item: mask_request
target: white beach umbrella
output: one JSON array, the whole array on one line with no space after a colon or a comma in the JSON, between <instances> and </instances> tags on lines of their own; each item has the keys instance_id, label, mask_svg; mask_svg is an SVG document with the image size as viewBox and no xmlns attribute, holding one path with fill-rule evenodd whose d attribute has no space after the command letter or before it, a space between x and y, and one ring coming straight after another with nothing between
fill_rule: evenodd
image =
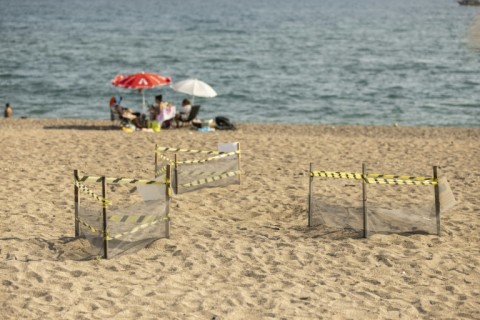
<instances>
[{"instance_id":1,"label":"white beach umbrella","mask_svg":"<svg viewBox=\"0 0 480 320\"><path fill-rule=\"evenodd\" d=\"M194 102L194 96L201 97L213 97L218 96L216 92L211 86L204 82L200 80L196 79L188 79L176 83L171 86L176 91L192 95L192 105Z\"/></svg>"}]
</instances>

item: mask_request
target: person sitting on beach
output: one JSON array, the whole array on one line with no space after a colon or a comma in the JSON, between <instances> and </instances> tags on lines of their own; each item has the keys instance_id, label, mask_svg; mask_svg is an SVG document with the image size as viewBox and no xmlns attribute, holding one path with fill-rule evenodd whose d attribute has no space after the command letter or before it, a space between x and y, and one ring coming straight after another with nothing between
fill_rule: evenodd
<instances>
[{"instance_id":1,"label":"person sitting on beach","mask_svg":"<svg viewBox=\"0 0 480 320\"><path fill-rule=\"evenodd\" d=\"M156 117L155 120L157 121L161 124L161 128L166 129L170 128L172 123L172 120L176 118L177 114L176 113L176 108L172 103L164 102L162 101L159 108L159 112Z\"/></svg>"},{"instance_id":2,"label":"person sitting on beach","mask_svg":"<svg viewBox=\"0 0 480 320\"><path fill-rule=\"evenodd\" d=\"M117 113L120 117L122 121L122 126L128 126L129 124L134 125L137 129L147 128L146 121L146 117L138 112L133 112L133 110L129 108L126 108L121 105L122 97L117 96L111 98L110 103L110 107L113 112Z\"/></svg>"},{"instance_id":3,"label":"person sitting on beach","mask_svg":"<svg viewBox=\"0 0 480 320\"><path fill-rule=\"evenodd\" d=\"M155 96L155 101L153 105L154 106L149 107L150 119L151 120L155 120L158 115L160 114L161 110L162 102L163 104L162 98L163 100L162 95L159 95Z\"/></svg>"},{"instance_id":4,"label":"person sitting on beach","mask_svg":"<svg viewBox=\"0 0 480 320\"><path fill-rule=\"evenodd\" d=\"M179 121L182 120L186 121L188 118L190 114L192 106L191 107L191 103L189 99L185 99L182 101L182 105L180 113L176 113L175 117L177 128L179 127Z\"/></svg>"},{"instance_id":5,"label":"person sitting on beach","mask_svg":"<svg viewBox=\"0 0 480 320\"><path fill-rule=\"evenodd\" d=\"M9 103L6 103L4 114L5 119L6 118L10 118L13 117L13 111Z\"/></svg>"},{"instance_id":6,"label":"person sitting on beach","mask_svg":"<svg viewBox=\"0 0 480 320\"><path fill-rule=\"evenodd\" d=\"M112 96L109 103L109 106L111 110L111 120L113 121L115 117L114 115L117 114L121 117L122 113L123 113L123 109L120 104L121 104L122 98L121 96Z\"/></svg>"}]
</instances>

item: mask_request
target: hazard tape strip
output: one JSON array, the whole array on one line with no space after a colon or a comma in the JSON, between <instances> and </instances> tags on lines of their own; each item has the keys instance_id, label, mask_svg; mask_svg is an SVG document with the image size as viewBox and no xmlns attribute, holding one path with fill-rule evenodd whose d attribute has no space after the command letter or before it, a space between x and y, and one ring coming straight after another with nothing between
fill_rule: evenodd
<instances>
[{"instance_id":1,"label":"hazard tape strip","mask_svg":"<svg viewBox=\"0 0 480 320\"><path fill-rule=\"evenodd\" d=\"M353 179L360 180L363 178L361 173L355 173L339 172L319 171L314 171L309 174L313 177L317 176L320 177L325 177L343 179Z\"/></svg>"},{"instance_id":2,"label":"hazard tape strip","mask_svg":"<svg viewBox=\"0 0 480 320\"><path fill-rule=\"evenodd\" d=\"M367 183L374 184L384 184L407 185L435 185L439 182L432 177L420 177L401 175L374 174L368 174L364 176L360 173L335 172L325 171L314 171L310 172L310 176L315 177L315 176L322 177L341 179L348 179L363 180Z\"/></svg>"},{"instance_id":3,"label":"hazard tape strip","mask_svg":"<svg viewBox=\"0 0 480 320\"><path fill-rule=\"evenodd\" d=\"M378 174L368 173L370 174L366 174L367 178L381 178L386 179L405 180L425 181L432 181L435 179L432 177L419 177L415 176L399 175L382 174Z\"/></svg>"},{"instance_id":4,"label":"hazard tape strip","mask_svg":"<svg viewBox=\"0 0 480 320\"><path fill-rule=\"evenodd\" d=\"M219 155L212 157L204 159L198 160L190 160L180 161L176 163L178 164L186 164L203 163L211 161L219 160L226 157L237 154L237 152L229 152L227 153L223 153Z\"/></svg>"},{"instance_id":5,"label":"hazard tape strip","mask_svg":"<svg viewBox=\"0 0 480 320\"><path fill-rule=\"evenodd\" d=\"M195 150L187 149L175 148L161 147L157 147L157 149L155 150L162 152L177 152L194 153L213 154L223 154L226 152L216 151L209 151ZM237 153L239 153L239 151L234 152Z\"/></svg>"},{"instance_id":6,"label":"hazard tape strip","mask_svg":"<svg viewBox=\"0 0 480 320\"><path fill-rule=\"evenodd\" d=\"M165 218L155 220L151 222L142 224L136 227L129 231L110 236L107 237L107 241L108 240L118 239L127 235L133 234L146 228L150 226L152 226L162 221L167 221L171 219L168 216L164 217Z\"/></svg>"},{"instance_id":7,"label":"hazard tape strip","mask_svg":"<svg viewBox=\"0 0 480 320\"><path fill-rule=\"evenodd\" d=\"M405 185L437 185L438 182L435 180L426 180L422 181L412 180L389 179L387 179L367 178L366 180L365 178L365 182L371 184L384 184Z\"/></svg>"},{"instance_id":8,"label":"hazard tape strip","mask_svg":"<svg viewBox=\"0 0 480 320\"><path fill-rule=\"evenodd\" d=\"M132 224L139 223L147 223L151 222L157 218L157 216L153 215L121 215L113 214L108 217L108 220L113 222L122 223L128 223Z\"/></svg>"},{"instance_id":9,"label":"hazard tape strip","mask_svg":"<svg viewBox=\"0 0 480 320\"><path fill-rule=\"evenodd\" d=\"M170 159L164 155L160 153L156 153L159 155L157 156L161 158L161 159L166 161L170 163L170 164L174 164L175 162L174 160Z\"/></svg>"},{"instance_id":10,"label":"hazard tape strip","mask_svg":"<svg viewBox=\"0 0 480 320\"><path fill-rule=\"evenodd\" d=\"M215 176L207 178L194 181L186 184L182 184L181 187L187 187L196 186L212 182L224 179L230 177L237 176L235 175L240 175L241 172L239 171L231 171L233 172L228 172Z\"/></svg>"},{"instance_id":11,"label":"hazard tape strip","mask_svg":"<svg viewBox=\"0 0 480 320\"><path fill-rule=\"evenodd\" d=\"M160 181L154 180L128 179L129 178L105 178L107 184L166 184L167 182ZM90 176L84 176L80 178L79 177L78 181L85 182L100 182L102 181L102 177Z\"/></svg>"},{"instance_id":12,"label":"hazard tape strip","mask_svg":"<svg viewBox=\"0 0 480 320\"><path fill-rule=\"evenodd\" d=\"M94 199L102 203L102 206L105 207L112 204L112 201L108 199L106 199L96 194L91 190L87 187L79 182L80 181L75 180L74 183L79 189L81 191L87 194Z\"/></svg>"},{"instance_id":13,"label":"hazard tape strip","mask_svg":"<svg viewBox=\"0 0 480 320\"><path fill-rule=\"evenodd\" d=\"M152 226L160 222L170 220L170 219L167 215L166 217L148 222L142 224L132 229L132 230L121 233L114 235L111 236L108 231L107 231L106 235L103 235L103 230L98 229L92 226L84 221L80 219L77 219L77 221L89 229L91 232L101 234L104 239L109 240L118 239L124 236L131 234L133 234L146 228L150 226Z\"/></svg>"},{"instance_id":14,"label":"hazard tape strip","mask_svg":"<svg viewBox=\"0 0 480 320\"><path fill-rule=\"evenodd\" d=\"M102 234L103 232L103 230L98 229L90 225L84 221L80 219L77 219L78 222L88 228L94 233L98 233Z\"/></svg>"},{"instance_id":15,"label":"hazard tape strip","mask_svg":"<svg viewBox=\"0 0 480 320\"><path fill-rule=\"evenodd\" d=\"M197 178L204 177L209 177L214 176L219 174L219 172L217 171L213 172L197 171L185 171L180 167L178 171L178 175L186 178L191 177L193 180L193 177L199 177Z\"/></svg>"},{"instance_id":16,"label":"hazard tape strip","mask_svg":"<svg viewBox=\"0 0 480 320\"><path fill-rule=\"evenodd\" d=\"M157 177L161 175L167 171L168 166L164 166L164 167L160 169L155 173L155 177Z\"/></svg>"}]
</instances>

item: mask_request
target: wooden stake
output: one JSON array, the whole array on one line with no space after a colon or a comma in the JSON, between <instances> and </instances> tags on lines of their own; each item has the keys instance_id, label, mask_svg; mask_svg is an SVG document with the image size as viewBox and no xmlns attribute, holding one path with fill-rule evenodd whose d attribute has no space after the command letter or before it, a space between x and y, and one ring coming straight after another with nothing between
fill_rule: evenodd
<instances>
[{"instance_id":1,"label":"wooden stake","mask_svg":"<svg viewBox=\"0 0 480 320\"><path fill-rule=\"evenodd\" d=\"M437 181L437 185L434 185L435 203L436 225L437 223L437 235L441 237L441 225L440 196L438 180L438 168L437 166L433 166L433 178Z\"/></svg>"},{"instance_id":2,"label":"wooden stake","mask_svg":"<svg viewBox=\"0 0 480 320\"><path fill-rule=\"evenodd\" d=\"M368 223L367 204L366 185L365 179L366 175L366 171L367 171L365 163L363 163L362 166L362 184L363 204L363 216L364 234L364 238L368 238Z\"/></svg>"},{"instance_id":3,"label":"wooden stake","mask_svg":"<svg viewBox=\"0 0 480 320\"><path fill-rule=\"evenodd\" d=\"M178 194L178 171L177 158L177 154L175 154L174 157L174 172L175 184L174 189L175 187L175 194Z\"/></svg>"},{"instance_id":4,"label":"wooden stake","mask_svg":"<svg viewBox=\"0 0 480 320\"><path fill-rule=\"evenodd\" d=\"M165 211L166 217L166 222L165 226L166 238L169 238L170 221L169 216L170 201L171 175L171 166L167 164L166 173L166 183L165 187L166 191L166 207Z\"/></svg>"},{"instance_id":5,"label":"wooden stake","mask_svg":"<svg viewBox=\"0 0 480 320\"><path fill-rule=\"evenodd\" d=\"M312 225L312 219L311 215L312 205L312 186L313 178L311 174L313 171L313 165L314 164L310 163L309 170L309 186L308 205L308 214L307 219L308 223L308 227L311 227Z\"/></svg>"},{"instance_id":6,"label":"wooden stake","mask_svg":"<svg viewBox=\"0 0 480 320\"><path fill-rule=\"evenodd\" d=\"M79 233L80 235L79 228L79 189L75 183L74 188L74 201L75 209L74 207L75 213L74 211L75 219L75 238L79 238ZM79 177L78 174L78 170L74 170L74 177L75 181L78 181Z\"/></svg>"},{"instance_id":7,"label":"wooden stake","mask_svg":"<svg viewBox=\"0 0 480 320\"><path fill-rule=\"evenodd\" d=\"M103 236L104 242L103 240L104 248L104 258L108 260L108 250L107 229L107 213L106 204L104 200L102 204L103 210ZM102 176L102 196L105 201L106 198L106 180L105 176Z\"/></svg>"}]
</instances>

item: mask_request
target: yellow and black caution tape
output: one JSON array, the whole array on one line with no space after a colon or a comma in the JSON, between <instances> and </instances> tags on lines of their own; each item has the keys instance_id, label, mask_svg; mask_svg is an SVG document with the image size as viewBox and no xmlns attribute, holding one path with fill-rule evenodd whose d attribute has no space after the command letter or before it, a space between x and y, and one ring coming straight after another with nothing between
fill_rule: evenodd
<instances>
[{"instance_id":1,"label":"yellow and black caution tape","mask_svg":"<svg viewBox=\"0 0 480 320\"><path fill-rule=\"evenodd\" d=\"M157 149L155 150L162 152L177 152L194 153L213 154L223 154L227 152L215 151L211 151L195 150L187 149L175 148L161 147L157 147ZM236 153L239 153L239 151L236 151Z\"/></svg>"},{"instance_id":2,"label":"yellow and black caution tape","mask_svg":"<svg viewBox=\"0 0 480 320\"><path fill-rule=\"evenodd\" d=\"M325 177L343 179L354 179L359 180L363 179L362 174L360 173L337 172L323 171L314 171L309 174L313 177L317 176L320 177Z\"/></svg>"},{"instance_id":3,"label":"yellow and black caution tape","mask_svg":"<svg viewBox=\"0 0 480 320\"><path fill-rule=\"evenodd\" d=\"M161 175L167 171L168 166L165 166L161 168L155 173L155 177L157 177Z\"/></svg>"},{"instance_id":4,"label":"yellow and black caution tape","mask_svg":"<svg viewBox=\"0 0 480 320\"><path fill-rule=\"evenodd\" d=\"M370 174L366 174L367 178L375 178L386 179L391 180L389 179L400 180L406 180L425 181L432 181L435 179L432 177L422 177L403 175L398 175L382 174L378 174L368 173Z\"/></svg>"},{"instance_id":5,"label":"yellow and black caution tape","mask_svg":"<svg viewBox=\"0 0 480 320\"><path fill-rule=\"evenodd\" d=\"M114 222L128 223L132 224L139 223L145 223L152 222L158 216L152 215L121 215L113 214L108 217L108 220Z\"/></svg>"},{"instance_id":6,"label":"yellow and black caution tape","mask_svg":"<svg viewBox=\"0 0 480 320\"><path fill-rule=\"evenodd\" d=\"M183 187L187 187L196 186L212 182L224 179L230 177L237 176L235 175L240 175L241 172L239 171L231 171L233 172L228 172L215 176L214 176L207 178L194 181L186 184L182 184L181 186Z\"/></svg>"},{"instance_id":7,"label":"yellow and black caution tape","mask_svg":"<svg viewBox=\"0 0 480 320\"><path fill-rule=\"evenodd\" d=\"M349 179L362 180L366 183L373 184L383 184L406 185L435 185L439 182L432 177L421 177L402 175L378 174L366 174L365 176L360 173L334 172L326 171L314 171L310 172L310 176L315 177L315 176L322 177L341 179Z\"/></svg>"},{"instance_id":8,"label":"yellow and black caution tape","mask_svg":"<svg viewBox=\"0 0 480 320\"><path fill-rule=\"evenodd\" d=\"M104 239L109 240L118 239L126 235L132 234L142 230L150 226L152 226L162 221L170 220L168 216L165 216L165 217L144 223L132 229L132 230L121 233L114 235L111 236L108 230L104 236L104 234L103 230L94 227L82 220L81 219L77 219L77 221L89 229L91 232L101 234Z\"/></svg>"},{"instance_id":9,"label":"yellow and black caution tape","mask_svg":"<svg viewBox=\"0 0 480 320\"><path fill-rule=\"evenodd\" d=\"M163 181L151 180L133 179L123 178L119 177L121 178L105 178L107 184L165 184L167 183ZM92 176L83 176L78 179L78 181L85 182L100 182L102 181L102 177Z\"/></svg>"},{"instance_id":10,"label":"yellow and black caution tape","mask_svg":"<svg viewBox=\"0 0 480 320\"><path fill-rule=\"evenodd\" d=\"M77 221L86 227L92 232L94 233L98 233L102 234L103 232L103 230L98 229L90 225L84 221L80 219L77 219Z\"/></svg>"},{"instance_id":11,"label":"yellow and black caution tape","mask_svg":"<svg viewBox=\"0 0 480 320\"><path fill-rule=\"evenodd\" d=\"M75 180L74 183L79 189L81 191L87 194L93 198L94 199L102 203L102 206L105 207L112 204L112 201L104 198L95 194L94 192L84 185L82 184L77 180Z\"/></svg>"},{"instance_id":12,"label":"yellow and black caution tape","mask_svg":"<svg viewBox=\"0 0 480 320\"><path fill-rule=\"evenodd\" d=\"M166 161L170 163L170 164L174 164L175 162L174 160L170 159L164 155L160 153L156 153L159 155L157 156L161 158L161 159Z\"/></svg>"},{"instance_id":13,"label":"yellow and black caution tape","mask_svg":"<svg viewBox=\"0 0 480 320\"><path fill-rule=\"evenodd\" d=\"M179 168L179 176L187 178L188 177L208 177L213 176L219 174L219 172L218 171L214 172L196 171L188 171L184 170L181 168Z\"/></svg>"},{"instance_id":14,"label":"yellow and black caution tape","mask_svg":"<svg viewBox=\"0 0 480 320\"><path fill-rule=\"evenodd\" d=\"M168 216L164 216L166 217L160 219L154 220L150 222L142 224L132 229L132 230L117 234L116 235L108 236L107 240L118 239L124 236L132 234L142 230L150 226L152 226L162 221L170 220Z\"/></svg>"},{"instance_id":15,"label":"yellow and black caution tape","mask_svg":"<svg viewBox=\"0 0 480 320\"><path fill-rule=\"evenodd\" d=\"M384 184L405 185L436 185L438 181L430 180L419 181L417 180L410 180L390 179L382 179L372 178L368 178L364 180L366 183L373 184Z\"/></svg>"},{"instance_id":16,"label":"yellow and black caution tape","mask_svg":"<svg viewBox=\"0 0 480 320\"><path fill-rule=\"evenodd\" d=\"M223 153L216 156L204 159L198 160L190 160L180 161L176 163L178 164L188 164L201 163L218 160L229 156L237 154L237 152L229 152L227 153Z\"/></svg>"}]
</instances>

